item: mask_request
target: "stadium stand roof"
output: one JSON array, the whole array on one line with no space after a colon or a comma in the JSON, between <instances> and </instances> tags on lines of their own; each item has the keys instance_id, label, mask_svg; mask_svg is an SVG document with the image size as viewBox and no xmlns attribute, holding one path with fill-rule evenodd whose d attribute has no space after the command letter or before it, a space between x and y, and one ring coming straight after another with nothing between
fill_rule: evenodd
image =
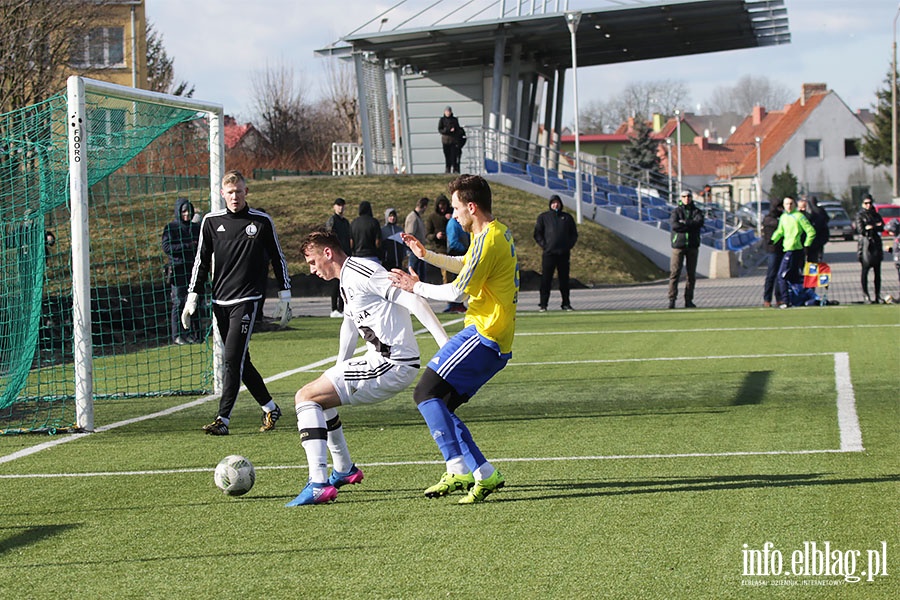
<instances>
[{"instance_id":1,"label":"stadium stand roof","mask_svg":"<svg viewBox=\"0 0 900 600\"><path fill-rule=\"evenodd\" d=\"M607 2L603 8L583 9L576 37L578 63L582 67L790 43L787 13L783 0L721 0L667 1L639 0ZM342 38L340 42L316 52L321 55L340 56L355 51L371 52L402 67L422 72L493 64L496 38L501 31L506 35L506 61L510 58L513 45L522 44L537 64L554 69L571 67L570 33L563 12L554 12L443 24L438 21L427 25L386 31L356 31Z\"/></svg>"}]
</instances>

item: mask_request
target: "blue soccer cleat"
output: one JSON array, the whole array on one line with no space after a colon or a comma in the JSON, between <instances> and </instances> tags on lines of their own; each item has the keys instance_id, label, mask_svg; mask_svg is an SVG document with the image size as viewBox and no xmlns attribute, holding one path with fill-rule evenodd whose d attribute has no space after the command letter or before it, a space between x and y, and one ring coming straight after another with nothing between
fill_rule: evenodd
<instances>
[{"instance_id":1,"label":"blue soccer cleat","mask_svg":"<svg viewBox=\"0 0 900 600\"><path fill-rule=\"evenodd\" d=\"M337 489L328 483L314 483L309 481L300 494L291 501L286 504L287 507L306 505L322 504L336 501Z\"/></svg>"}]
</instances>

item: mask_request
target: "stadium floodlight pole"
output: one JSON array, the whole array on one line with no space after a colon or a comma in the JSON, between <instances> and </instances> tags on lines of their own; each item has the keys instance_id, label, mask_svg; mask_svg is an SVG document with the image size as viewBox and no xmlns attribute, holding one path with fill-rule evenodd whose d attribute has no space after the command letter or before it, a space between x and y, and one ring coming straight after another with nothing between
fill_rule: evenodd
<instances>
[{"instance_id":1,"label":"stadium floodlight pole","mask_svg":"<svg viewBox=\"0 0 900 600\"><path fill-rule=\"evenodd\" d=\"M761 197L762 193L761 182L761 137L755 137L756 153L756 185L757 215L757 237L761 237Z\"/></svg>"},{"instance_id":2,"label":"stadium floodlight pole","mask_svg":"<svg viewBox=\"0 0 900 600\"><path fill-rule=\"evenodd\" d=\"M668 192L668 200L671 201L672 197L672 172L671 157L672 159L671 150L672 141L671 137L667 137L666 140L667 161L667 170Z\"/></svg>"},{"instance_id":3,"label":"stadium floodlight pole","mask_svg":"<svg viewBox=\"0 0 900 600\"><path fill-rule=\"evenodd\" d=\"M676 134L677 156L677 185L679 198L683 188L682 175L681 144L681 110L675 110L676 122Z\"/></svg>"},{"instance_id":4,"label":"stadium floodlight pole","mask_svg":"<svg viewBox=\"0 0 900 600\"><path fill-rule=\"evenodd\" d=\"M575 153L575 172L576 176L575 188L576 220L578 224L582 224L582 185L580 149L579 116L578 95L577 62L576 33L582 14L580 11L566 11L565 18L570 34L572 61L573 83L574 118ZM547 178L549 182L549 174Z\"/></svg>"},{"instance_id":5,"label":"stadium floodlight pole","mask_svg":"<svg viewBox=\"0 0 900 600\"><path fill-rule=\"evenodd\" d=\"M892 35L893 33L892 58L891 87L892 121L891 119L892 134L892 144L891 148L892 162L892 185L893 199L898 197L898 167L897 144L897 52L896 31L898 16L900 16L900 5L898 5L898 9L893 21Z\"/></svg>"}]
</instances>

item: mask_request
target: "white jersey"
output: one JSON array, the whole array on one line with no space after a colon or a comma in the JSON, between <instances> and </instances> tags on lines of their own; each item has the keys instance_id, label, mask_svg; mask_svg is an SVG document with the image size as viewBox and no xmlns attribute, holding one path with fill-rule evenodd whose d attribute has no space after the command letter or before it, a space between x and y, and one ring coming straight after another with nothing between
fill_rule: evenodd
<instances>
[{"instance_id":1,"label":"white jersey","mask_svg":"<svg viewBox=\"0 0 900 600\"><path fill-rule=\"evenodd\" d=\"M340 274L340 290L345 304L344 313L355 325L361 337L366 341L369 352L374 352L391 362L401 364L419 364L419 352L409 311L395 302L402 290L392 286L387 272L381 265L371 260L349 257L345 261Z\"/></svg>"}]
</instances>

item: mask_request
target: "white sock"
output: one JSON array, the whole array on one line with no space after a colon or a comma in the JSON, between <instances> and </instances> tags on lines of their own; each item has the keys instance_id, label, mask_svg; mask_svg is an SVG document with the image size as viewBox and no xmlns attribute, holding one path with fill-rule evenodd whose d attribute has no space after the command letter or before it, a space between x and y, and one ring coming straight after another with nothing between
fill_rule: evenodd
<instances>
[{"instance_id":1,"label":"white sock","mask_svg":"<svg viewBox=\"0 0 900 600\"><path fill-rule=\"evenodd\" d=\"M275 400L271 400L266 404L262 406L262 407L265 413L268 413L272 411L277 407L275 402L273 401Z\"/></svg>"},{"instance_id":2,"label":"white sock","mask_svg":"<svg viewBox=\"0 0 900 600\"><path fill-rule=\"evenodd\" d=\"M446 461L447 472L451 474L463 475L469 472L469 470L465 463L463 456L458 456Z\"/></svg>"},{"instance_id":3,"label":"white sock","mask_svg":"<svg viewBox=\"0 0 900 600\"><path fill-rule=\"evenodd\" d=\"M327 447L326 442L327 436L325 420L322 409L318 404L308 401L301 401L295 405L298 422L298 429L301 435L301 444L306 453L309 469L309 477L312 482L317 483L327 482L328 478Z\"/></svg>"},{"instance_id":4,"label":"white sock","mask_svg":"<svg viewBox=\"0 0 900 600\"><path fill-rule=\"evenodd\" d=\"M324 418L329 428L327 434L327 445L331 454L334 470L343 473L348 472L353 466L353 464L348 446L340 424L338 412L336 408L330 408L323 411ZM336 421L338 425L335 429L331 429L332 425Z\"/></svg>"},{"instance_id":5,"label":"white sock","mask_svg":"<svg viewBox=\"0 0 900 600\"><path fill-rule=\"evenodd\" d=\"M486 479L492 476L495 471L495 469L491 463L486 462L475 469L474 474L475 480L480 481Z\"/></svg>"}]
</instances>

